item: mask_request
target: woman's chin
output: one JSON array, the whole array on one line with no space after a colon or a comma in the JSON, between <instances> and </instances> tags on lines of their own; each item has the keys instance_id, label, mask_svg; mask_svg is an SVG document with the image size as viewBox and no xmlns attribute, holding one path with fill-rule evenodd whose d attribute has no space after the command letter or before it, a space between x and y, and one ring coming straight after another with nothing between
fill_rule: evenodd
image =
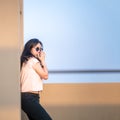
<instances>
[{"instance_id":1,"label":"woman's chin","mask_svg":"<svg viewBox=\"0 0 120 120\"><path fill-rule=\"evenodd\" d=\"M37 54L34 56L38 58L39 56L39 54Z\"/></svg>"}]
</instances>

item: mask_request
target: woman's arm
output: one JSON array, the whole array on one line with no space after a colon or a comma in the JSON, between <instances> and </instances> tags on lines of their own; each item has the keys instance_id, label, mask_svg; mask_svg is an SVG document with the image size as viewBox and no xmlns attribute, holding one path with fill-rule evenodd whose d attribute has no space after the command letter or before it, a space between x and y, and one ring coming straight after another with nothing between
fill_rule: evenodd
<instances>
[{"instance_id":1,"label":"woman's arm","mask_svg":"<svg viewBox=\"0 0 120 120\"><path fill-rule=\"evenodd\" d=\"M33 67L38 74L41 78L47 80L48 78L48 71L45 61L45 53L42 51L38 57L38 58L41 62L42 66L41 67L40 63L36 63Z\"/></svg>"}]
</instances>

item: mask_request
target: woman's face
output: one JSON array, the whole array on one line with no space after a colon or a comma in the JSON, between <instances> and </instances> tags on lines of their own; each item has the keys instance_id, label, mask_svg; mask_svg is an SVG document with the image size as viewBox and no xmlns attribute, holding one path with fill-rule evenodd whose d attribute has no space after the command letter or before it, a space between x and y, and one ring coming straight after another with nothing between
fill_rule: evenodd
<instances>
[{"instance_id":1,"label":"woman's face","mask_svg":"<svg viewBox=\"0 0 120 120\"><path fill-rule=\"evenodd\" d=\"M41 51L43 50L41 44L39 43L31 49L31 53L36 57L38 57Z\"/></svg>"}]
</instances>

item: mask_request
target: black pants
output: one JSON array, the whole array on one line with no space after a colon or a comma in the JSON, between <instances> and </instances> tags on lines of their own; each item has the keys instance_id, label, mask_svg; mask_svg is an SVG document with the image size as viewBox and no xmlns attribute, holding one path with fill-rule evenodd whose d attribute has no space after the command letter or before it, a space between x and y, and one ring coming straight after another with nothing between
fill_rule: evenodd
<instances>
[{"instance_id":1,"label":"black pants","mask_svg":"<svg viewBox=\"0 0 120 120\"><path fill-rule=\"evenodd\" d=\"M30 120L53 120L51 118L45 110L39 103L39 94L29 93L21 93L21 105L23 110L27 115L29 119Z\"/></svg>"}]
</instances>

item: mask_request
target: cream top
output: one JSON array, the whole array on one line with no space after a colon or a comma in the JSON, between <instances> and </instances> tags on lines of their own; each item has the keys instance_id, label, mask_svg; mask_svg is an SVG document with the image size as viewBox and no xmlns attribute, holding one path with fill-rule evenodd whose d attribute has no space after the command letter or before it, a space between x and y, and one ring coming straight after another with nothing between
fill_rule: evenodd
<instances>
[{"instance_id":1,"label":"cream top","mask_svg":"<svg viewBox=\"0 0 120 120\"><path fill-rule=\"evenodd\" d=\"M27 62L23 64L20 75L20 80L21 88L21 92L26 92L39 91L43 90L43 81L40 77L36 72L33 67L33 65L37 63L38 62L39 62L36 58L32 57L27 61Z\"/></svg>"}]
</instances>

